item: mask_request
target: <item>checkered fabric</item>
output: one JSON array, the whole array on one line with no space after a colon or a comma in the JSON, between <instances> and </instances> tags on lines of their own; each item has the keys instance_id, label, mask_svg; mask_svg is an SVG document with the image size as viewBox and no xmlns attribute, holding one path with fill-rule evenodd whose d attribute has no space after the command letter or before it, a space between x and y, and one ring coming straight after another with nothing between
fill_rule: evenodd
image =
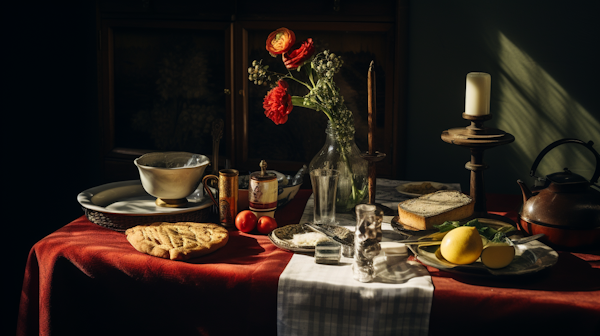
<instances>
[{"instance_id":1,"label":"checkered fabric","mask_svg":"<svg viewBox=\"0 0 600 336\"><path fill-rule=\"evenodd\" d=\"M434 288L429 274L424 266L417 262L407 261L406 257L394 258L379 256L375 261L377 276L371 283L364 283L354 280L351 267L353 259L342 257L339 265L328 265L316 264L312 255L295 254L279 278L277 324L279 336L296 335L428 335L429 317ZM376 201L395 210L399 202L407 198L395 190L395 186L407 182L382 179L378 179ZM336 214L336 220L353 231L357 221L353 214ZM394 233L390 223L392 216L384 216L383 240L394 240ZM308 200L301 223L312 221L313 197Z\"/></svg>"}]
</instances>

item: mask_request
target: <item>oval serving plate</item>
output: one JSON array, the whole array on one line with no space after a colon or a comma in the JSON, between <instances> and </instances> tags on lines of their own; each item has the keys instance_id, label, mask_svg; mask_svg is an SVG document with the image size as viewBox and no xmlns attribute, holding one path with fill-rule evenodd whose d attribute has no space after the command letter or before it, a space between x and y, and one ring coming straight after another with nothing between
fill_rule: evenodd
<instances>
[{"instance_id":1,"label":"oval serving plate","mask_svg":"<svg viewBox=\"0 0 600 336\"><path fill-rule=\"evenodd\" d=\"M143 216L150 216L191 212L206 208L212 205L212 201L207 197L202 197L197 201L193 201L188 198L189 203L185 207L174 208L160 207L155 204L156 198L148 194L144 189L140 180L129 180L131 181L114 182L88 189L78 194L77 199L80 204L85 208L104 213L113 214Z\"/></svg>"},{"instance_id":2,"label":"oval serving plate","mask_svg":"<svg viewBox=\"0 0 600 336\"><path fill-rule=\"evenodd\" d=\"M436 229L424 230L420 230L407 225L400 222L399 220L399 216L394 216L390 222L391 225L394 230L404 235L411 236L424 236L439 231Z\"/></svg>"},{"instance_id":3,"label":"oval serving plate","mask_svg":"<svg viewBox=\"0 0 600 336\"><path fill-rule=\"evenodd\" d=\"M422 236L437 232L437 229L419 230L403 223L399 221L399 216L395 216L391 219L390 223L393 229L398 232L404 235L413 236ZM501 227L506 226L515 227L507 223L492 219L484 218L477 218L479 222L485 225L495 229L499 229ZM465 223L474 218L468 218L459 221L461 225L465 224ZM515 229L515 233L517 232Z\"/></svg>"},{"instance_id":4,"label":"oval serving plate","mask_svg":"<svg viewBox=\"0 0 600 336\"><path fill-rule=\"evenodd\" d=\"M479 258L475 263L467 265L457 265L449 262L443 258L439 252L439 246L421 246L415 247L409 246L419 261L426 265L450 272L469 275L507 276L511 276L535 273L552 266L558 261L558 253L548 246L538 241L532 241L525 244L515 245L515 259L507 266L500 269L491 269L482 264Z\"/></svg>"},{"instance_id":5,"label":"oval serving plate","mask_svg":"<svg viewBox=\"0 0 600 336\"><path fill-rule=\"evenodd\" d=\"M456 187L450 184L428 181L418 181L416 182L410 182L402 184L396 187L397 191L402 194L413 197L418 197L426 194L435 192L441 190L459 190Z\"/></svg>"},{"instance_id":6,"label":"oval serving plate","mask_svg":"<svg viewBox=\"0 0 600 336\"><path fill-rule=\"evenodd\" d=\"M292 224L273 230L268 236L273 244L282 249L294 252L311 253L315 251L315 245L297 245L292 243L292 241L294 234L299 234L311 232L316 232L302 224ZM353 232L342 226L333 225L315 224L343 239L347 239L348 237L353 235Z\"/></svg>"}]
</instances>

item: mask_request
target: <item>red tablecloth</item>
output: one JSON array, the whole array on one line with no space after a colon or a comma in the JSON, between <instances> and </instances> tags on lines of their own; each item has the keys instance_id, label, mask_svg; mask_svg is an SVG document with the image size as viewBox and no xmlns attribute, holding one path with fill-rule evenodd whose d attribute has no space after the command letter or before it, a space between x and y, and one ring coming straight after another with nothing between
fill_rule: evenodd
<instances>
[{"instance_id":1,"label":"red tablecloth","mask_svg":"<svg viewBox=\"0 0 600 336\"><path fill-rule=\"evenodd\" d=\"M176 262L153 257L137 252L126 240L124 234L100 227L81 217L34 244L26 266L18 323L17 335L276 335L276 310L278 278L292 255L273 246L266 236L233 232L227 245L213 254L188 262ZM503 279L458 276L429 267L435 287L429 334L453 335L459 332L466 334L555 334L560 331L571 335L600 334L600 258L597 254L559 252L559 261L554 267L531 276ZM280 225L298 223L311 190L301 190L294 200L275 214ZM519 198L488 195L488 210L515 218Z\"/></svg>"},{"instance_id":2,"label":"red tablecloth","mask_svg":"<svg viewBox=\"0 0 600 336\"><path fill-rule=\"evenodd\" d=\"M18 321L18 335L263 335L276 334L276 303L278 278L293 254L274 247L266 236L231 231L227 245L214 253L188 262L176 262L150 256L136 251L126 239L124 234L98 226L82 216L36 243L31 250L26 267ZM299 192L296 198L275 214L280 225L298 223L311 190ZM247 193L240 192L240 204L247 204Z\"/></svg>"},{"instance_id":3,"label":"red tablecloth","mask_svg":"<svg viewBox=\"0 0 600 336\"><path fill-rule=\"evenodd\" d=\"M430 335L447 335L456 333L494 335L600 335L600 256L597 252L583 253L573 253L558 251L559 257L557 264L536 274L509 278L479 277L459 275L442 271L428 266L435 288L431 314ZM504 216L516 221L522 196L487 194L488 212Z\"/></svg>"}]
</instances>

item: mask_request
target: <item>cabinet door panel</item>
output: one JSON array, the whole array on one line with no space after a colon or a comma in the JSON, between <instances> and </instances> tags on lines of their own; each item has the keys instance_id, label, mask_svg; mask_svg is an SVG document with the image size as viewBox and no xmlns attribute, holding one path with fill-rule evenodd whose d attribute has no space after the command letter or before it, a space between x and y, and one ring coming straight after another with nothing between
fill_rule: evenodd
<instances>
[{"instance_id":1,"label":"cabinet door panel","mask_svg":"<svg viewBox=\"0 0 600 336\"><path fill-rule=\"evenodd\" d=\"M147 22L137 24L131 21L106 21L104 26L106 34L104 42L106 62L105 73L106 83L103 103L105 132L104 151L106 161L131 160L139 153L150 151L185 151L212 156L212 122L216 119L229 120L229 98L224 89L228 87L229 25L215 24ZM219 151L223 155L227 154L226 136Z\"/></svg>"}]
</instances>

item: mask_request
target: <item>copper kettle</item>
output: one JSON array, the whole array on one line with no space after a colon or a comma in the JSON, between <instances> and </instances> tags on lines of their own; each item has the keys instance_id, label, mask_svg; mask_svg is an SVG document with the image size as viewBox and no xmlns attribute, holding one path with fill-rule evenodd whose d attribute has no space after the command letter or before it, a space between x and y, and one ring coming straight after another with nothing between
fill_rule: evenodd
<instances>
[{"instance_id":1,"label":"copper kettle","mask_svg":"<svg viewBox=\"0 0 600 336\"><path fill-rule=\"evenodd\" d=\"M521 188L523 196L523 206L519 214L518 228L530 235L544 233L546 237L543 241L554 247L571 249L578 248L596 247L600 246L600 191L594 188L600 174L600 156L594 148L592 140L587 143L577 139L567 138L556 141L549 145L538 155L531 168L530 175L536 179L535 172L542 158L552 149L562 144L571 143L579 144L584 146L594 153L596 160L596 168L593 176L590 181L579 175L573 173L566 167L563 171L547 175L545 179L538 179L546 181L543 186L530 189L521 180L517 181Z\"/></svg>"}]
</instances>

